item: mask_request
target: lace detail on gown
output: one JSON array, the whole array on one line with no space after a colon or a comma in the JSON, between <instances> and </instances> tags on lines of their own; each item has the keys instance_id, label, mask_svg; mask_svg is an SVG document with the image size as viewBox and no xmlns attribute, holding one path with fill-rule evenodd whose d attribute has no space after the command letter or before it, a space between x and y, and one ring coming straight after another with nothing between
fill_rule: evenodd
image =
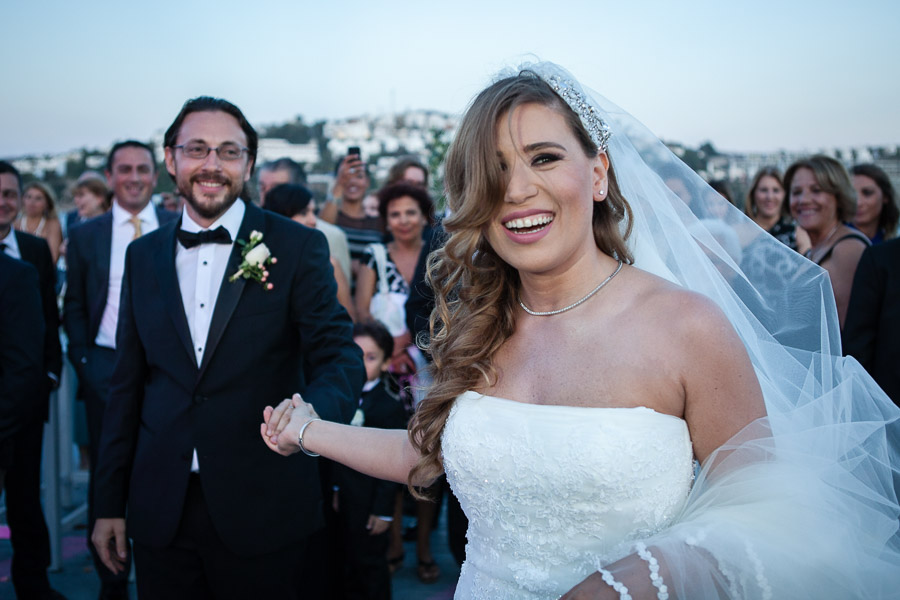
<instances>
[{"instance_id":1,"label":"lace detail on gown","mask_svg":"<svg viewBox=\"0 0 900 600\"><path fill-rule=\"evenodd\" d=\"M456 599L555 599L602 566L633 552L634 541L658 533L672 522L690 491L693 474L693 452L685 421L644 408L597 408L533 405L467 392L457 398L444 429L442 441L444 467L451 485L469 519L466 555L456 593Z\"/></svg>"}]
</instances>

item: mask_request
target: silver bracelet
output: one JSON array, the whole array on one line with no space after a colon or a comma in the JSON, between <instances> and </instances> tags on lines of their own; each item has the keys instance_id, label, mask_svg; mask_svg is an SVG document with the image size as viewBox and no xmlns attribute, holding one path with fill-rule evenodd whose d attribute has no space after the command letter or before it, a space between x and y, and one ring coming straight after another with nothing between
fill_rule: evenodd
<instances>
[{"instance_id":1,"label":"silver bracelet","mask_svg":"<svg viewBox=\"0 0 900 600\"><path fill-rule=\"evenodd\" d=\"M662 576L659 575L659 565L657 559L652 555L643 542L636 542L635 547L639 557L648 563L650 574L651 584L658 589L657 596L657 600L668 600L669 596L667 587L664 583Z\"/></svg>"},{"instance_id":2,"label":"silver bracelet","mask_svg":"<svg viewBox=\"0 0 900 600\"><path fill-rule=\"evenodd\" d=\"M323 419L317 418L313 418L305 423L300 429L298 437L298 441L299 447L302 452L308 456L314 457L318 457L321 455L308 450L304 447L303 440L303 436L307 427L314 421L320 421Z\"/></svg>"},{"instance_id":3,"label":"silver bracelet","mask_svg":"<svg viewBox=\"0 0 900 600\"><path fill-rule=\"evenodd\" d=\"M618 592L620 600L632 600L627 588L624 584L615 580L612 574L607 570L603 568L598 568L598 572L601 574L603 581L615 591Z\"/></svg>"}]
</instances>

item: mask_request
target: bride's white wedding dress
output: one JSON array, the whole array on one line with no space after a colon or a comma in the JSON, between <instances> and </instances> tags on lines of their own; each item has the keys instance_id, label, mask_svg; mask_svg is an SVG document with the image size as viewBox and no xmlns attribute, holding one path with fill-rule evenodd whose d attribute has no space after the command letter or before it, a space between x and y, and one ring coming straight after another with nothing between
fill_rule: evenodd
<instances>
[{"instance_id":1,"label":"bride's white wedding dress","mask_svg":"<svg viewBox=\"0 0 900 600\"><path fill-rule=\"evenodd\" d=\"M600 95L582 88L570 73L551 63L526 64L521 77L541 77L580 116L587 132L602 133L598 117L609 126L608 150L618 185L635 215L629 244L636 266L715 301L741 338L758 377L768 417L753 422L707 457L693 482L691 442L684 421L646 409L585 408L523 404L468 392L456 399L442 437L443 464L449 480L469 518L467 557L457 589L457 598L556 598L602 566L620 581L628 580L645 597L666 596L649 588L648 562L634 556L639 539L659 562L670 597L692 600L810 598L900 598L900 535L898 529L900 473L900 412L854 359L842 358L837 313L828 274L761 230L742 250L743 264L778 263L779 269L742 269L709 228L709 214L722 214L715 223L743 231L756 226L716 194L638 121ZM664 184L676 172L687 184L693 201L687 204Z\"/></svg>"},{"instance_id":2,"label":"bride's white wedding dress","mask_svg":"<svg viewBox=\"0 0 900 600\"><path fill-rule=\"evenodd\" d=\"M633 540L647 538L668 527L689 493L693 476L693 453L685 421L647 408L598 408L534 405L468 392L458 398L447 421L442 440L444 466L451 485L469 519L468 546L455 597L463 599L556 599L593 572L633 552Z\"/></svg>"}]
</instances>

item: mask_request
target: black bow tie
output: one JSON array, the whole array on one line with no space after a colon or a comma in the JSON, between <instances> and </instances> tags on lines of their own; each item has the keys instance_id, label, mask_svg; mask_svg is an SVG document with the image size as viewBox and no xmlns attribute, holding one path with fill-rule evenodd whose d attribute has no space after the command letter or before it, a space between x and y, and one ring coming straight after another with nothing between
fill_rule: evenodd
<instances>
[{"instance_id":1,"label":"black bow tie","mask_svg":"<svg viewBox=\"0 0 900 600\"><path fill-rule=\"evenodd\" d=\"M217 243L222 244L232 244L232 239L227 229L222 226L220 226L214 230L206 230L195 233L189 232L179 229L176 234L178 239L183 246L188 249L192 248L201 244Z\"/></svg>"}]
</instances>

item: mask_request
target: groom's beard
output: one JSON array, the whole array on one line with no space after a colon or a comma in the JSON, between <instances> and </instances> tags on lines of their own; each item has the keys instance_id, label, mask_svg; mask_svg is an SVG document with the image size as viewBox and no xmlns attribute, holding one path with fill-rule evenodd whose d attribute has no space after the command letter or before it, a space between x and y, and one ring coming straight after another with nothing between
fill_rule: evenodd
<instances>
[{"instance_id":1,"label":"groom's beard","mask_svg":"<svg viewBox=\"0 0 900 600\"><path fill-rule=\"evenodd\" d=\"M200 173L190 177L187 181L179 181L177 187L179 192L198 215L205 219L215 220L223 214L232 206L243 190L243 181L235 181L221 174L206 174ZM195 193L195 189L201 187L198 182L202 181L214 181L223 185L224 195L217 199L220 192L210 193L199 191Z\"/></svg>"}]
</instances>

